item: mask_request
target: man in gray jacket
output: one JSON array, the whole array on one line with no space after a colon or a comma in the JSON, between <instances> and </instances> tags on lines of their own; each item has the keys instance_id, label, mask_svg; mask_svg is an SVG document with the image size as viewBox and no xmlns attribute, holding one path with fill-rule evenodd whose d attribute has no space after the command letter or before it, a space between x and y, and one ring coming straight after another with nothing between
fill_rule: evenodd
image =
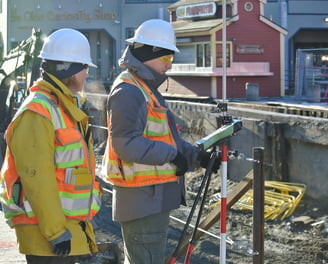
<instances>
[{"instance_id":1,"label":"man in gray jacket","mask_svg":"<svg viewBox=\"0 0 328 264\"><path fill-rule=\"evenodd\" d=\"M137 29L133 38L127 40L129 44L119 61L119 66L128 68L115 81L108 98L108 140L107 147L103 162L104 179L113 184L113 220L120 222L124 242L125 264L160 264L164 262L170 211L185 203L184 196L185 192L183 175L188 170L207 166L211 154L200 150L180 137L176 127L175 120L158 88L167 78L166 73L172 66L173 56L178 50L175 44L175 34L172 27L168 22L158 19L152 19L146 21Z\"/></svg>"}]
</instances>

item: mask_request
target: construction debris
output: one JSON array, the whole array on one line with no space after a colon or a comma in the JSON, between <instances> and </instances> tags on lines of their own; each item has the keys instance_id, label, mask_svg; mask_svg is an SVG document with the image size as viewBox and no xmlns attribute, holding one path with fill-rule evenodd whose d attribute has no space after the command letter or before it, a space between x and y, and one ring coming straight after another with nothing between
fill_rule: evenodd
<instances>
[{"instance_id":1,"label":"construction debris","mask_svg":"<svg viewBox=\"0 0 328 264\"><path fill-rule=\"evenodd\" d=\"M302 223L306 225L314 222L314 221L311 217L307 216L298 216L300 217L296 217L292 219L291 220L292 223Z\"/></svg>"},{"instance_id":2,"label":"construction debris","mask_svg":"<svg viewBox=\"0 0 328 264\"><path fill-rule=\"evenodd\" d=\"M284 182L270 181L265 181L264 185L265 187L264 200L264 218L270 220L275 220L277 219L282 220L287 218L291 216L295 210L303 196L306 190L306 184ZM254 190L250 189L234 204L232 208L236 210L253 210L253 191Z\"/></svg>"}]
</instances>

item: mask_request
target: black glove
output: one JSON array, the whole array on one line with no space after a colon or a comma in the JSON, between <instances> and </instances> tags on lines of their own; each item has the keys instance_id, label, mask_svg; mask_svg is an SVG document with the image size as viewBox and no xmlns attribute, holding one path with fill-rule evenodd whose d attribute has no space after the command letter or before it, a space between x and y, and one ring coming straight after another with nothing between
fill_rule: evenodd
<instances>
[{"instance_id":1,"label":"black glove","mask_svg":"<svg viewBox=\"0 0 328 264\"><path fill-rule=\"evenodd\" d=\"M64 257L68 256L71 250L71 240L68 240L64 241L54 245L53 252L55 254L59 256Z\"/></svg>"},{"instance_id":2,"label":"black glove","mask_svg":"<svg viewBox=\"0 0 328 264\"><path fill-rule=\"evenodd\" d=\"M203 150L201 150L198 155L198 158L197 158L200 163L200 165L201 167L206 169L209 163L211 155L211 153ZM218 169L220 168L221 162L219 158L217 156L213 164L212 171L213 173L217 173Z\"/></svg>"},{"instance_id":3,"label":"black glove","mask_svg":"<svg viewBox=\"0 0 328 264\"><path fill-rule=\"evenodd\" d=\"M178 152L176 157L171 161L175 166L176 164L177 169L176 174L178 176L183 176L186 172L188 169L188 162L187 160L181 152Z\"/></svg>"}]
</instances>

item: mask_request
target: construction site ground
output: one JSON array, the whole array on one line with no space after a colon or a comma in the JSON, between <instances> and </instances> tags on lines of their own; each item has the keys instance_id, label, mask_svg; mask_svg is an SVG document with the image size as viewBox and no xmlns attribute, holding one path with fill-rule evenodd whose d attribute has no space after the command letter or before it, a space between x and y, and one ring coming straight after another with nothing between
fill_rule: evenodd
<instances>
[{"instance_id":1,"label":"construction site ground","mask_svg":"<svg viewBox=\"0 0 328 264\"><path fill-rule=\"evenodd\" d=\"M328 205L321 201L310 199L305 195L300 202L294 212L289 218L282 220L264 220L264 264L311 264L328 263ZM226 264L245 264L254 263L252 254L253 240L253 212L233 209L229 209L227 213L227 234L229 241L233 241L234 245L227 243L226 258ZM172 212L168 240L167 256L169 256L175 249L181 236L184 224L176 219L186 221L188 217L203 176L203 169L193 173L189 173L187 177L187 199L188 206L183 206ZM219 221L208 230L210 234L204 234L195 243L195 247L193 251L190 264L215 264L220 263L220 231L219 227L220 223ZM116 241L122 249L122 241L118 224L111 221L111 192L106 192L103 197L104 201L103 207L95 222L98 241ZM220 189L220 175L216 174L212 176L211 183L206 199L206 204L202 214L204 218L210 210L208 206L210 202L216 195ZM176 264L184 263L185 254L178 257ZM198 210L197 206L191 224L194 225ZM228 188L232 188L238 183L229 183ZM193 228L188 228L188 234L192 234Z\"/></svg>"},{"instance_id":2,"label":"construction site ground","mask_svg":"<svg viewBox=\"0 0 328 264\"><path fill-rule=\"evenodd\" d=\"M264 264L313 264L328 263L328 204L323 201L310 199L305 194L292 215L284 220L264 220ZM252 254L253 240L253 216L252 211L237 210L230 207L227 213L227 235L230 241L234 242L233 246L227 243L226 258L226 264L245 264L254 263ZM186 175L187 187L187 206L183 206L172 212L168 238L167 256L169 256L175 249L181 236L184 224L179 221L186 221L204 175L204 171L200 170ZM102 207L99 213L93 221L97 240L101 244L115 241L122 250L123 246L119 223L111 221L111 185L103 184L105 190ZM220 230L219 221L208 230L211 234L204 234L196 242L191 258L190 264L215 264L220 263ZM24 256L19 253L13 230L8 227L4 221L2 211L0 211L0 263L25 263ZM206 202L202 216L206 217L209 211L209 205L211 201L215 200L220 190L220 185L221 178L219 174L213 174L206 198ZM110 252L98 254L90 260L82 261L81 264L93 264L110 263ZM228 181L228 195L237 183ZM184 262L184 255L180 255L176 263L180 264ZM194 224L198 211L197 207L191 224ZM188 228L188 234L192 232L194 228Z\"/></svg>"}]
</instances>

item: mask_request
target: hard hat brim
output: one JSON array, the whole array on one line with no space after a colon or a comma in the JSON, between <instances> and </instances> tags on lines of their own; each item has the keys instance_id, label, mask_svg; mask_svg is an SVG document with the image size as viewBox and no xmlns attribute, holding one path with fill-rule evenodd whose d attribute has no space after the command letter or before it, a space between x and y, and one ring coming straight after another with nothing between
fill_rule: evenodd
<instances>
[{"instance_id":1,"label":"hard hat brim","mask_svg":"<svg viewBox=\"0 0 328 264\"><path fill-rule=\"evenodd\" d=\"M174 45L170 44L166 44L160 43L156 41L141 39L142 38L137 38L133 37L133 38L126 39L126 42L130 44L135 43L139 43L148 45L157 47L171 50L175 52L180 52L178 48Z\"/></svg>"},{"instance_id":2,"label":"hard hat brim","mask_svg":"<svg viewBox=\"0 0 328 264\"><path fill-rule=\"evenodd\" d=\"M41 54L37 57L44 59L44 60L61 61L65 62L76 63L87 64L89 67L93 67L98 68L98 66L94 64L90 61L91 62L83 62L77 59L78 60L75 60L71 58L63 56L53 56L50 54L45 53L47 52L41 52Z\"/></svg>"}]
</instances>

